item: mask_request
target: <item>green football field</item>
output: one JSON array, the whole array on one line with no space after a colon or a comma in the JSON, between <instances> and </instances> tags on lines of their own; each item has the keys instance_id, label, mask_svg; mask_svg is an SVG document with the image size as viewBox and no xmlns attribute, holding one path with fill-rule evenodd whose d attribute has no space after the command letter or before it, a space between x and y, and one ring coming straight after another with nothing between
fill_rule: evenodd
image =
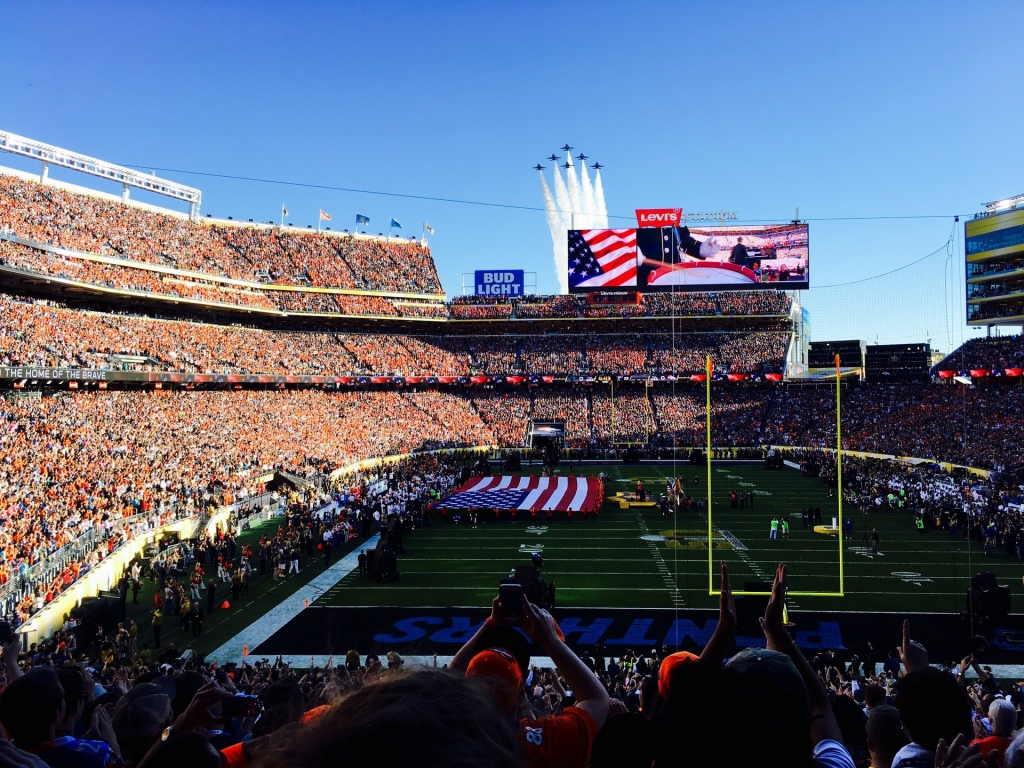
<instances>
[{"instance_id":1,"label":"green football field","mask_svg":"<svg viewBox=\"0 0 1024 768\"><path fill-rule=\"evenodd\" d=\"M838 512L837 502L817 478L804 478L797 470L765 470L759 465L725 463L712 465L713 537L710 554L707 540L706 469L682 463L636 466L603 465L583 468L583 474L610 473L605 494L635 490L637 478L656 494L662 493L673 470L683 478L688 493L701 501L700 510L680 514L678 521L665 520L656 507L620 507L607 501L597 522L584 522L578 514L570 525L563 515L550 522L483 521L476 529L467 524L437 523L416 531L406 542L407 554L399 558L400 583L378 584L353 573L322 594L317 604L339 606L485 607L496 594L498 582L516 566L528 564L533 550L544 553L543 578L555 584L559 607L696 608L717 606L717 596L709 595L709 554L714 567L714 589L718 588L718 561L727 561L734 591L743 590L747 583L770 581L778 562L789 564L791 607L807 610L927 612L959 612L972 574L990 570L1011 587L1014 608L1020 604L1022 565L1002 551L987 559L979 545L938 532L917 533L913 515L905 512L860 514L856 508L846 508L843 515L854 523L853 537L843 542L843 596L804 594L840 592L840 556L837 536L818 533L801 525L801 508L820 506L824 523L829 525ZM729 491L755 493L754 509L730 509ZM769 539L771 517L786 516L790 522L789 538ZM880 539L879 555L873 557L864 535L877 528Z\"/></svg>"}]
</instances>

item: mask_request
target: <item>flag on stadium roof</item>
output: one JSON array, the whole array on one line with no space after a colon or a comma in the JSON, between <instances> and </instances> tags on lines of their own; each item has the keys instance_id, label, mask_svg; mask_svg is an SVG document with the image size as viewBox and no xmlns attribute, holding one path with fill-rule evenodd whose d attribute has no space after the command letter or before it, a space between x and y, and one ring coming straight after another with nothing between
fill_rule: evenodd
<instances>
[{"instance_id":1,"label":"flag on stadium roof","mask_svg":"<svg viewBox=\"0 0 1024 768\"><path fill-rule=\"evenodd\" d=\"M580 511L586 505L589 510L596 501L600 491L599 479L592 477L539 477L493 476L472 479L458 488L438 504L439 508L456 509L467 509L476 508L561 511L571 510Z\"/></svg>"},{"instance_id":2,"label":"flag on stadium roof","mask_svg":"<svg viewBox=\"0 0 1024 768\"><path fill-rule=\"evenodd\" d=\"M290 215L286 207L287 206L282 205L282 216L286 216Z\"/></svg>"},{"instance_id":3,"label":"flag on stadium roof","mask_svg":"<svg viewBox=\"0 0 1024 768\"><path fill-rule=\"evenodd\" d=\"M393 218L392 218L390 222L390 226L391 228L395 228L402 229L402 225Z\"/></svg>"},{"instance_id":4,"label":"flag on stadium roof","mask_svg":"<svg viewBox=\"0 0 1024 768\"><path fill-rule=\"evenodd\" d=\"M328 220L328 221L332 220L331 216L321 209L319 211L319 218L322 220Z\"/></svg>"},{"instance_id":5,"label":"flag on stadium roof","mask_svg":"<svg viewBox=\"0 0 1024 768\"><path fill-rule=\"evenodd\" d=\"M361 224L368 225L370 221L369 217L361 214L356 213L356 224L357 226Z\"/></svg>"},{"instance_id":6,"label":"flag on stadium roof","mask_svg":"<svg viewBox=\"0 0 1024 768\"><path fill-rule=\"evenodd\" d=\"M423 227L425 231L432 235L434 234L434 228L426 222L424 222Z\"/></svg>"},{"instance_id":7,"label":"flag on stadium roof","mask_svg":"<svg viewBox=\"0 0 1024 768\"><path fill-rule=\"evenodd\" d=\"M569 231L569 286L589 288L635 285L637 274L636 229L600 230Z\"/></svg>"}]
</instances>

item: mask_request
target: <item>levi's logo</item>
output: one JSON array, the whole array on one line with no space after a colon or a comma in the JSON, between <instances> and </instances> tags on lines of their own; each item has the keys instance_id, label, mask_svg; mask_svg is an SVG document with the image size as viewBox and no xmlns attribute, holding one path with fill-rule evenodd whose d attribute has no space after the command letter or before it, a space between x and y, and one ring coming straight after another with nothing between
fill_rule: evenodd
<instances>
[{"instance_id":1,"label":"levi's logo","mask_svg":"<svg viewBox=\"0 0 1024 768\"><path fill-rule=\"evenodd\" d=\"M678 226L682 220L683 208L674 208L670 209L636 209L637 222L639 227L655 227Z\"/></svg>"}]
</instances>

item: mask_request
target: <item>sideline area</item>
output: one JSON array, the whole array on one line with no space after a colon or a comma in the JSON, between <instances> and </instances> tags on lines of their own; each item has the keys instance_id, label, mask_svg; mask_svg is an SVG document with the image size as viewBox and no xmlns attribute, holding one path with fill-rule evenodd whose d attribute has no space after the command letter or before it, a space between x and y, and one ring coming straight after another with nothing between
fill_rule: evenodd
<instances>
[{"instance_id":1,"label":"sideline area","mask_svg":"<svg viewBox=\"0 0 1024 768\"><path fill-rule=\"evenodd\" d=\"M353 548L346 555L252 622L248 627L215 650L207 654L207 660L224 663L231 661L241 662L250 649L254 649L294 618L302 611L308 609L311 603L340 580L358 568L358 552ZM380 538L378 534L358 545L360 549L372 549Z\"/></svg>"}]
</instances>

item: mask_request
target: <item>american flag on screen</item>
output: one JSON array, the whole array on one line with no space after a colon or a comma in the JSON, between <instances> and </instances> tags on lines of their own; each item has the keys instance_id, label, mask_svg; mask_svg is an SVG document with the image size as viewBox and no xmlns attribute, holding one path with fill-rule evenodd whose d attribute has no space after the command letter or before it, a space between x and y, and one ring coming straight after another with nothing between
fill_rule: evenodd
<instances>
[{"instance_id":1,"label":"american flag on screen","mask_svg":"<svg viewBox=\"0 0 1024 768\"><path fill-rule=\"evenodd\" d=\"M569 235L568 267L570 288L594 288L628 286L635 286L637 277L636 250L636 229L613 229L609 230L570 230Z\"/></svg>"},{"instance_id":2,"label":"american flag on screen","mask_svg":"<svg viewBox=\"0 0 1024 768\"><path fill-rule=\"evenodd\" d=\"M474 478L456 489L439 503L438 508L458 509L483 508L505 510L516 510L579 511L585 507L591 509L599 496L600 488L598 479L591 477L539 477L496 476Z\"/></svg>"}]
</instances>

